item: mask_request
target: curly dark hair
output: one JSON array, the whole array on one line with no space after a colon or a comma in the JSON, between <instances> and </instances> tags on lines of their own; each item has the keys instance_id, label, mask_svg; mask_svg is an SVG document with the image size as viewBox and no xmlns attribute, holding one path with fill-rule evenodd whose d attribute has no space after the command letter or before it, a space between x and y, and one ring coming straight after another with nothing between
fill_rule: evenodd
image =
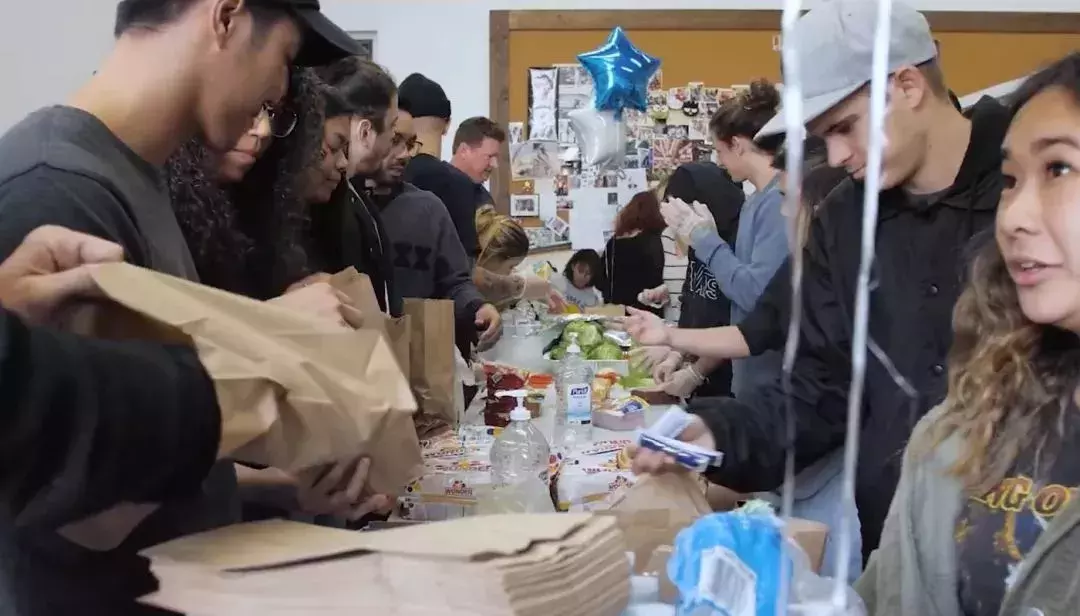
<instances>
[{"instance_id":1,"label":"curly dark hair","mask_svg":"<svg viewBox=\"0 0 1080 616\"><path fill-rule=\"evenodd\" d=\"M174 211L193 256L202 282L213 287L259 299L267 299L280 295L289 285L309 273L303 242L307 218L301 183L304 171L318 160L323 140L323 113L320 93L323 86L310 69L294 69L286 104L297 116L296 126L287 138L275 139L239 184L222 187L215 179L216 158L197 139L187 143L166 162L167 180Z\"/></svg>"}]
</instances>

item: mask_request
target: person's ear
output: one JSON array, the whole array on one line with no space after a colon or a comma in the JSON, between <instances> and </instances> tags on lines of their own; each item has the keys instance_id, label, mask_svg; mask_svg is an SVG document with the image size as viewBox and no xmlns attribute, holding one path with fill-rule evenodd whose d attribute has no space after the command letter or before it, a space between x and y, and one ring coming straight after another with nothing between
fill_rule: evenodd
<instances>
[{"instance_id":1,"label":"person's ear","mask_svg":"<svg viewBox=\"0 0 1080 616\"><path fill-rule=\"evenodd\" d=\"M923 104L927 96L931 94L929 90L930 84L926 77L916 66L904 66L895 72L889 82L889 105L895 105L899 104L909 109L914 109Z\"/></svg>"},{"instance_id":2,"label":"person's ear","mask_svg":"<svg viewBox=\"0 0 1080 616\"><path fill-rule=\"evenodd\" d=\"M351 137L359 143L366 145L374 138L374 131L372 122L366 118L356 118L354 122L353 132Z\"/></svg>"},{"instance_id":3,"label":"person's ear","mask_svg":"<svg viewBox=\"0 0 1080 616\"><path fill-rule=\"evenodd\" d=\"M238 18L245 5L245 0L213 0L210 4L211 10L209 16L211 29L216 46L220 49L225 47L230 39L235 37L238 29L239 22Z\"/></svg>"}]
</instances>

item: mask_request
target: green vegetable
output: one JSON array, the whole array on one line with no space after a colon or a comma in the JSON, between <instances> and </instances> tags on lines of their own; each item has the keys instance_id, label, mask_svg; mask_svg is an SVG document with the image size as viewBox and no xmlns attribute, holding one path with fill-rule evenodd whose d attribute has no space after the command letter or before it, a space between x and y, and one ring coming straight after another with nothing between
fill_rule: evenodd
<instances>
[{"instance_id":1,"label":"green vegetable","mask_svg":"<svg viewBox=\"0 0 1080 616\"><path fill-rule=\"evenodd\" d=\"M600 344L594 348L588 353L587 358L591 360L620 360L624 359L624 352L619 346L611 342L607 341Z\"/></svg>"},{"instance_id":2,"label":"green vegetable","mask_svg":"<svg viewBox=\"0 0 1080 616\"><path fill-rule=\"evenodd\" d=\"M638 368L631 367L630 373L620 378L618 382L624 389L632 390L633 389L648 389L656 386L655 382L647 371L643 371Z\"/></svg>"},{"instance_id":3,"label":"green vegetable","mask_svg":"<svg viewBox=\"0 0 1080 616\"><path fill-rule=\"evenodd\" d=\"M585 321L573 321L566 326L563 333L563 340L567 341L571 338L570 334L576 334L578 345L584 353L595 347L604 341L603 334L603 327L599 324L595 322Z\"/></svg>"},{"instance_id":4,"label":"green vegetable","mask_svg":"<svg viewBox=\"0 0 1080 616\"><path fill-rule=\"evenodd\" d=\"M558 361L564 358L569 346L569 339L564 337L549 353L550 359Z\"/></svg>"}]
</instances>

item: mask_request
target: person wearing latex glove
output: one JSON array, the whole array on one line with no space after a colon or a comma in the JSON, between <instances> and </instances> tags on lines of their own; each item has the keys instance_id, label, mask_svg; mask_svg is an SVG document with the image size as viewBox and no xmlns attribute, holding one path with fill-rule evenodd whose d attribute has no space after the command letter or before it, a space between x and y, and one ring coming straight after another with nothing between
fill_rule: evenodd
<instances>
[{"instance_id":1,"label":"person wearing latex glove","mask_svg":"<svg viewBox=\"0 0 1080 616\"><path fill-rule=\"evenodd\" d=\"M667 357L653 368L652 375L653 380L660 384L664 384L668 382L683 363L684 358L681 353L673 351L669 351Z\"/></svg>"},{"instance_id":2,"label":"person wearing latex glove","mask_svg":"<svg viewBox=\"0 0 1080 616\"><path fill-rule=\"evenodd\" d=\"M666 380L661 383L661 387L664 392L672 396L680 398L688 398L700 387L706 383L706 379L698 370L694 364L688 364L683 367L673 372Z\"/></svg>"},{"instance_id":3,"label":"person wearing latex glove","mask_svg":"<svg viewBox=\"0 0 1080 616\"><path fill-rule=\"evenodd\" d=\"M650 289L643 290L638 296L638 301L644 305L659 308L669 303L670 299L670 293L666 284Z\"/></svg>"},{"instance_id":4,"label":"person wearing latex glove","mask_svg":"<svg viewBox=\"0 0 1080 616\"><path fill-rule=\"evenodd\" d=\"M630 353L630 362L634 367L651 373L654 369L671 355L672 349L665 345L650 345L642 343L644 345L634 349Z\"/></svg>"},{"instance_id":5,"label":"person wearing latex glove","mask_svg":"<svg viewBox=\"0 0 1080 616\"><path fill-rule=\"evenodd\" d=\"M661 213L667 225L676 235L677 239L685 245L691 245L692 234L696 231L716 233L716 224L706 206L698 202L691 204L677 198L671 198L661 204Z\"/></svg>"}]
</instances>

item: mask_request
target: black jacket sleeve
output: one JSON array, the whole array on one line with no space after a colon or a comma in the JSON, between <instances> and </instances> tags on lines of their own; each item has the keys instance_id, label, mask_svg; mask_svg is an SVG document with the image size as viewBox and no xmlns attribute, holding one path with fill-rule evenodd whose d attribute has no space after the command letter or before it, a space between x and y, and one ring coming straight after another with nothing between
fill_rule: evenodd
<instances>
[{"instance_id":1,"label":"black jacket sleeve","mask_svg":"<svg viewBox=\"0 0 1080 616\"><path fill-rule=\"evenodd\" d=\"M804 253L803 304L800 344L791 379L791 416L781 379L743 399L703 399L690 407L708 425L725 456L721 467L706 474L710 480L740 492L771 491L782 484L788 445L788 420L793 418L795 431L794 443L796 471L802 470L844 443L850 375L850 316L833 287L820 217L811 226L811 239Z\"/></svg>"},{"instance_id":2,"label":"black jacket sleeve","mask_svg":"<svg viewBox=\"0 0 1080 616\"><path fill-rule=\"evenodd\" d=\"M789 257L781 266L768 284L753 311L737 326L745 340L752 356L756 356L768 351L783 349L786 342L791 312L791 260Z\"/></svg>"},{"instance_id":3,"label":"black jacket sleeve","mask_svg":"<svg viewBox=\"0 0 1080 616\"><path fill-rule=\"evenodd\" d=\"M0 509L19 526L54 527L95 514L121 501L156 502L173 494L196 491L214 463L220 438L220 414L213 385L192 349L129 341L120 342L95 340L24 325L14 316L0 309L0 450Z\"/></svg>"}]
</instances>

